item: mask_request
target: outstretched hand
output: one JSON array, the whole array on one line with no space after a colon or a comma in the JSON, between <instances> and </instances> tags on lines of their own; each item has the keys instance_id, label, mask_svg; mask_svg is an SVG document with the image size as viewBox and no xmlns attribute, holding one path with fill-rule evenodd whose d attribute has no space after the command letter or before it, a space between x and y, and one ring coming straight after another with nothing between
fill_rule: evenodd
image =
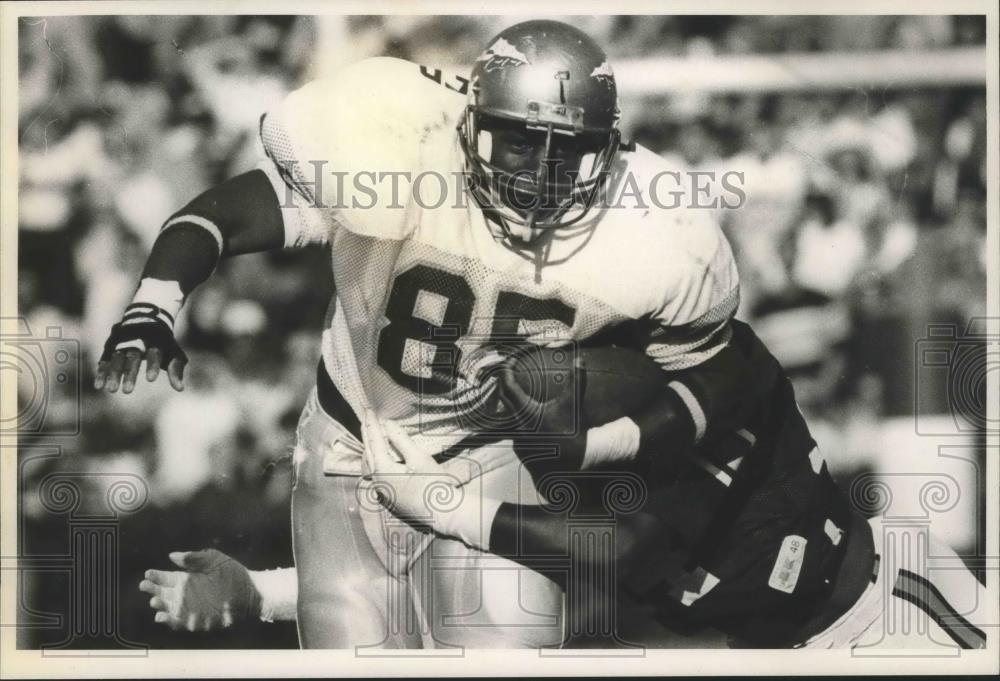
<instances>
[{"instance_id":1,"label":"outstretched hand","mask_svg":"<svg viewBox=\"0 0 1000 681\"><path fill-rule=\"evenodd\" d=\"M135 386L141 366L145 362L146 366L145 375L147 381L154 382L163 369L166 373L171 386L179 392L184 389L184 371L188 361L187 356L175 338L172 325L165 320L166 313L152 305L134 304L127 308L123 320L113 326L105 345L97 367L94 384L95 389L116 392L120 386L125 394L131 393Z\"/></svg>"},{"instance_id":2,"label":"outstretched hand","mask_svg":"<svg viewBox=\"0 0 1000 681\"><path fill-rule=\"evenodd\" d=\"M170 553L169 558L181 571L147 570L139 586L140 590L151 595L150 605L156 612L154 620L176 630L199 631L219 630L260 615L261 598L245 566L229 556L214 549Z\"/></svg>"}]
</instances>

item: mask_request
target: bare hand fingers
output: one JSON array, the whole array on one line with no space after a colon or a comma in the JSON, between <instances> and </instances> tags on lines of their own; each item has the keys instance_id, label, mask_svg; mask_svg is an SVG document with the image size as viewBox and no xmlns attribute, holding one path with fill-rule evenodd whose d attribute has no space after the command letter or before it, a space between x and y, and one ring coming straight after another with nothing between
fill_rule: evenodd
<instances>
[{"instance_id":1,"label":"bare hand fingers","mask_svg":"<svg viewBox=\"0 0 1000 681\"><path fill-rule=\"evenodd\" d=\"M94 382L94 388L97 390L101 390L104 388L107 377L110 370L110 361L99 361Z\"/></svg>"},{"instance_id":2,"label":"bare hand fingers","mask_svg":"<svg viewBox=\"0 0 1000 681\"><path fill-rule=\"evenodd\" d=\"M176 357L170 362L167 368L168 379L172 387L177 391L184 391L183 375L187 364L187 360L180 357Z\"/></svg>"},{"instance_id":3,"label":"bare hand fingers","mask_svg":"<svg viewBox=\"0 0 1000 681\"><path fill-rule=\"evenodd\" d=\"M107 391L114 393L118 389L125 361L125 354L121 351L117 351L113 353L110 363L109 371L107 377Z\"/></svg>"},{"instance_id":4,"label":"bare hand fingers","mask_svg":"<svg viewBox=\"0 0 1000 681\"><path fill-rule=\"evenodd\" d=\"M406 466L420 472L439 472L441 467L430 454L419 448L401 426L392 421L386 421L383 425L386 434L391 443L402 456Z\"/></svg>"},{"instance_id":5,"label":"bare hand fingers","mask_svg":"<svg viewBox=\"0 0 1000 681\"><path fill-rule=\"evenodd\" d=\"M374 473L382 473L393 472L401 468L396 458L392 456L388 442L382 422L371 409L364 409L362 419L362 426L364 447L370 471Z\"/></svg>"},{"instance_id":6,"label":"bare hand fingers","mask_svg":"<svg viewBox=\"0 0 1000 681\"><path fill-rule=\"evenodd\" d=\"M521 414L537 402L522 388L516 377L513 367L508 364L502 367L497 371L498 383L498 397L507 409L511 417Z\"/></svg>"},{"instance_id":7,"label":"bare hand fingers","mask_svg":"<svg viewBox=\"0 0 1000 681\"><path fill-rule=\"evenodd\" d=\"M156 570L147 570L144 575L145 579L157 585L167 587L174 586L179 582L180 573Z\"/></svg>"},{"instance_id":8,"label":"bare hand fingers","mask_svg":"<svg viewBox=\"0 0 1000 681\"><path fill-rule=\"evenodd\" d=\"M160 349L154 347L148 349L145 356L146 364L146 378L148 382L154 382L158 376L160 371L161 353Z\"/></svg>"},{"instance_id":9,"label":"bare hand fingers","mask_svg":"<svg viewBox=\"0 0 1000 681\"><path fill-rule=\"evenodd\" d=\"M139 590L152 596L157 596L162 598L166 588L156 584L148 580L142 580L139 585Z\"/></svg>"},{"instance_id":10,"label":"bare hand fingers","mask_svg":"<svg viewBox=\"0 0 1000 681\"><path fill-rule=\"evenodd\" d=\"M139 349L131 348L125 351L124 369L122 379L122 389L124 394L129 394L133 391L140 366L142 362L143 356Z\"/></svg>"},{"instance_id":11,"label":"bare hand fingers","mask_svg":"<svg viewBox=\"0 0 1000 681\"><path fill-rule=\"evenodd\" d=\"M167 612L163 611L156 611L154 618L154 622L164 624L176 631L182 628L182 623L178 619Z\"/></svg>"}]
</instances>

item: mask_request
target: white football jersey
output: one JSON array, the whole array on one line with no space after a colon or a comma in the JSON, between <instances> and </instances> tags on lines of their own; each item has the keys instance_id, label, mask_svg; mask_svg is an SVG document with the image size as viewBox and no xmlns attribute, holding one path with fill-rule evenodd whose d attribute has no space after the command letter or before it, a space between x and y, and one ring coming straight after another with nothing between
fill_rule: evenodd
<instances>
[{"instance_id":1,"label":"white football jersey","mask_svg":"<svg viewBox=\"0 0 1000 681\"><path fill-rule=\"evenodd\" d=\"M708 211L657 208L646 194L655 175L670 169L660 157L643 148L619 154L615 178L630 173L639 192L627 192L622 205L596 210L582 222L558 232L546 262L524 256L506 243L465 190L461 179L464 163L456 128L466 102L467 79L395 59L375 57L350 66L330 78L306 84L261 119L261 138L273 166L267 169L283 202L287 246L329 243L335 287L322 342L322 355L331 378L358 415L369 406L382 416L397 419L422 447L436 453L469 435L475 422L467 417L485 401L492 385L476 383L476 370L497 357L488 347L528 335L536 342L580 341L620 324L668 371L696 365L715 354L728 340L728 322L738 306L738 276L729 245Z\"/></svg>"}]
</instances>

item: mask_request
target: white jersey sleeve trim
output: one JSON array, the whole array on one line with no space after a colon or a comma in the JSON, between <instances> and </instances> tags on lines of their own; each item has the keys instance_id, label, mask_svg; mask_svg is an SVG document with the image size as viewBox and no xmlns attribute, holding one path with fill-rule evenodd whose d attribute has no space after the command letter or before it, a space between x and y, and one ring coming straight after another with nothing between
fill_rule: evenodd
<instances>
[{"instance_id":1,"label":"white jersey sleeve trim","mask_svg":"<svg viewBox=\"0 0 1000 681\"><path fill-rule=\"evenodd\" d=\"M297 248L312 244L329 244L330 229L316 205L309 187L304 183L286 126L280 109L262 115L258 141L258 150L262 156L256 168L264 172L272 186L278 199L285 235L284 248Z\"/></svg>"},{"instance_id":2,"label":"white jersey sleeve trim","mask_svg":"<svg viewBox=\"0 0 1000 681\"><path fill-rule=\"evenodd\" d=\"M215 223L201 216L190 214L184 214L171 219L165 223L161 229L161 233L172 227L183 224L192 224L205 230L215 239L218 249L218 256L221 256L223 249L223 237L221 231Z\"/></svg>"},{"instance_id":3,"label":"white jersey sleeve trim","mask_svg":"<svg viewBox=\"0 0 1000 681\"><path fill-rule=\"evenodd\" d=\"M284 248L299 248L312 244L326 244L329 240L329 231L317 210L307 204L307 200L286 183L271 159L262 159L256 167L264 172L272 186L278 199L280 212L282 216L284 235Z\"/></svg>"}]
</instances>

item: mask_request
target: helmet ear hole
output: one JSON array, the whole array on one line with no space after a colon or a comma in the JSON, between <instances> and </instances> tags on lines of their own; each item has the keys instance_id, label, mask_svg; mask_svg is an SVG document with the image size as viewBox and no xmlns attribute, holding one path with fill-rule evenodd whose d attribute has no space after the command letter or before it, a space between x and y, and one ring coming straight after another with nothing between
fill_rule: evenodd
<instances>
[{"instance_id":1,"label":"helmet ear hole","mask_svg":"<svg viewBox=\"0 0 1000 681\"><path fill-rule=\"evenodd\" d=\"M593 174L595 169L597 154L593 152L587 152L581 159L578 177L586 179L591 177Z\"/></svg>"},{"instance_id":2,"label":"helmet ear hole","mask_svg":"<svg viewBox=\"0 0 1000 681\"><path fill-rule=\"evenodd\" d=\"M477 146L479 155L488 162L493 163L492 152L492 134L490 131L481 129L478 133L477 140Z\"/></svg>"}]
</instances>

